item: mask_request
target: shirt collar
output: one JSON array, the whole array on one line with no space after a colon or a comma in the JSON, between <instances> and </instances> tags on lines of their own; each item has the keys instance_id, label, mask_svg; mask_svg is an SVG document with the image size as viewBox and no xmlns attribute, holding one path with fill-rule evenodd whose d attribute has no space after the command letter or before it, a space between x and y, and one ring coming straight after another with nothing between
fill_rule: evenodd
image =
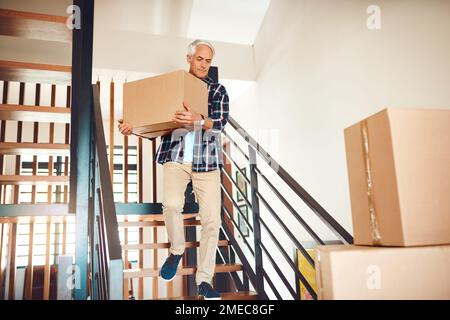
<instances>
[{"instance_id":1,"label":"shirt collar","mask_svg":"<svg viewBox=\"0 0 450 320\"><path fill-rule=\"evenodd\" d=\"M209 85L210 85L215 82L213 80L211 77L208 76L203 79L202 80Z\"/></svg>"}]
</instances>

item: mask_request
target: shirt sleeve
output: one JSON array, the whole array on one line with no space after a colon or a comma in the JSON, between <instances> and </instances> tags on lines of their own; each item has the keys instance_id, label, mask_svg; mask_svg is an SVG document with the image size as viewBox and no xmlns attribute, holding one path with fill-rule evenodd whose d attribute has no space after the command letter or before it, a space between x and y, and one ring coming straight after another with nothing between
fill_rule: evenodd
<instances>
[{"instance_id":1,"label":"shirt sleeve","mask_svg":"<svg viewBox=\"0 0 450 320\"><path fill-rule=\"evenodd\" d=\"M215 91L212 101L212 111L209 117L213 122L213 126L212 130L217 131L223 131L224 128L228 121L229 109L229 99L228 94L224 86L220 85Z\"/></svg>"}]
</instances>

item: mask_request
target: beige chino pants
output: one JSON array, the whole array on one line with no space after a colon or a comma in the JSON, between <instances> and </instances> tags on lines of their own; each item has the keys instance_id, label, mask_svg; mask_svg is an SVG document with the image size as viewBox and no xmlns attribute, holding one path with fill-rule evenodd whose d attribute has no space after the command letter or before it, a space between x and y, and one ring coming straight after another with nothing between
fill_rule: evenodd
<instances>
[{"instance_id":1,"label":"beige chino pants","mask_svg":"<svg viewBox=\"0 0 450 320\"><path fill-rule=\"evenodd\" d=\"M185 200L184 195L188 183L192 180L193 190L196 196L199 206L199 215L201 223L201 237L200 242L198 267L196 275L196 282L198 286L203 281L211 284L214 273L215 265L216 251L221 223L221 201L220 170L216 170L208 172L192 172L192 164L188 163L166 162L163 166L164 178L163 186L164 190L163 209L163 214L165 221L169 242L171 243L170 253L177 255L184 254L185 246L185 239L183 217L182 212Z\"/></svg>"}]
</instances>

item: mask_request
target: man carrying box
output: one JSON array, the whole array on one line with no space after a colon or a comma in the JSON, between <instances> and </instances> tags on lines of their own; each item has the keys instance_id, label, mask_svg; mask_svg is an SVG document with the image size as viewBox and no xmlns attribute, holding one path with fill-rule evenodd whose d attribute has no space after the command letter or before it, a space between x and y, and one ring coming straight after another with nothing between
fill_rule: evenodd
<instances>
[{"instance_id":1,"label":"man carrying box","mask_svg":"<svg viewBox=\"0 0 450 320\"><path fill-rule=\"evenodd\" d=\"M221 223L221 202L220 169L222 159L220 135L227 122L229 110L229 102L228 95L224 86L213 81L208 74L214 54L214 48L208 41L196 40L190 44L188 48L187 61L190 66L189 73L202 80L208 85L208 116L197 113L184 103L184 110L177 111L173 116L173 121L191 130L186 133L186 129L178 129L168 135L163 136L155 158L157 162L163 165L164 177L163 185L164 191L163 212L169 240L171 244L170 255L162 267L160 274L165 281L172 281L176 274L177 268L185 249L184 226L182 212L184 205L184 193L189 182L192 181L193 189L199 204L199 214L202 226L200 244L200 252L196 277L196 282L199 287L199 294L206 299L220 299L220 294L212 288L211 283L214 274L216 251ZM119 121L119 131L125 135L130 135L134 129L129 124Z\"/></svg>"}]
</instances>

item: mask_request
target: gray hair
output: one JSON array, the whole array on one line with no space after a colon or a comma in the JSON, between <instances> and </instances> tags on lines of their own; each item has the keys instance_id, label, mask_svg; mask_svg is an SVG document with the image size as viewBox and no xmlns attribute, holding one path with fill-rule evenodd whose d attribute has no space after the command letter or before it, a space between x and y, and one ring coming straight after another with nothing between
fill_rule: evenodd
<instances>
[{"instance_id":1,"label":"gray hair","mask_svg":"<svg viewBox=\"0 0 450 320\"><path fill-rule=\"evenodd\" d=\"M196 40L189 44L188 49L188 54L189 56L193 56L195 53L198 45L205 45L209 47L211 50L214 58L215 52L215 50L213 46L210 42L203 40Z\"/></svg>"}]
</instances>

